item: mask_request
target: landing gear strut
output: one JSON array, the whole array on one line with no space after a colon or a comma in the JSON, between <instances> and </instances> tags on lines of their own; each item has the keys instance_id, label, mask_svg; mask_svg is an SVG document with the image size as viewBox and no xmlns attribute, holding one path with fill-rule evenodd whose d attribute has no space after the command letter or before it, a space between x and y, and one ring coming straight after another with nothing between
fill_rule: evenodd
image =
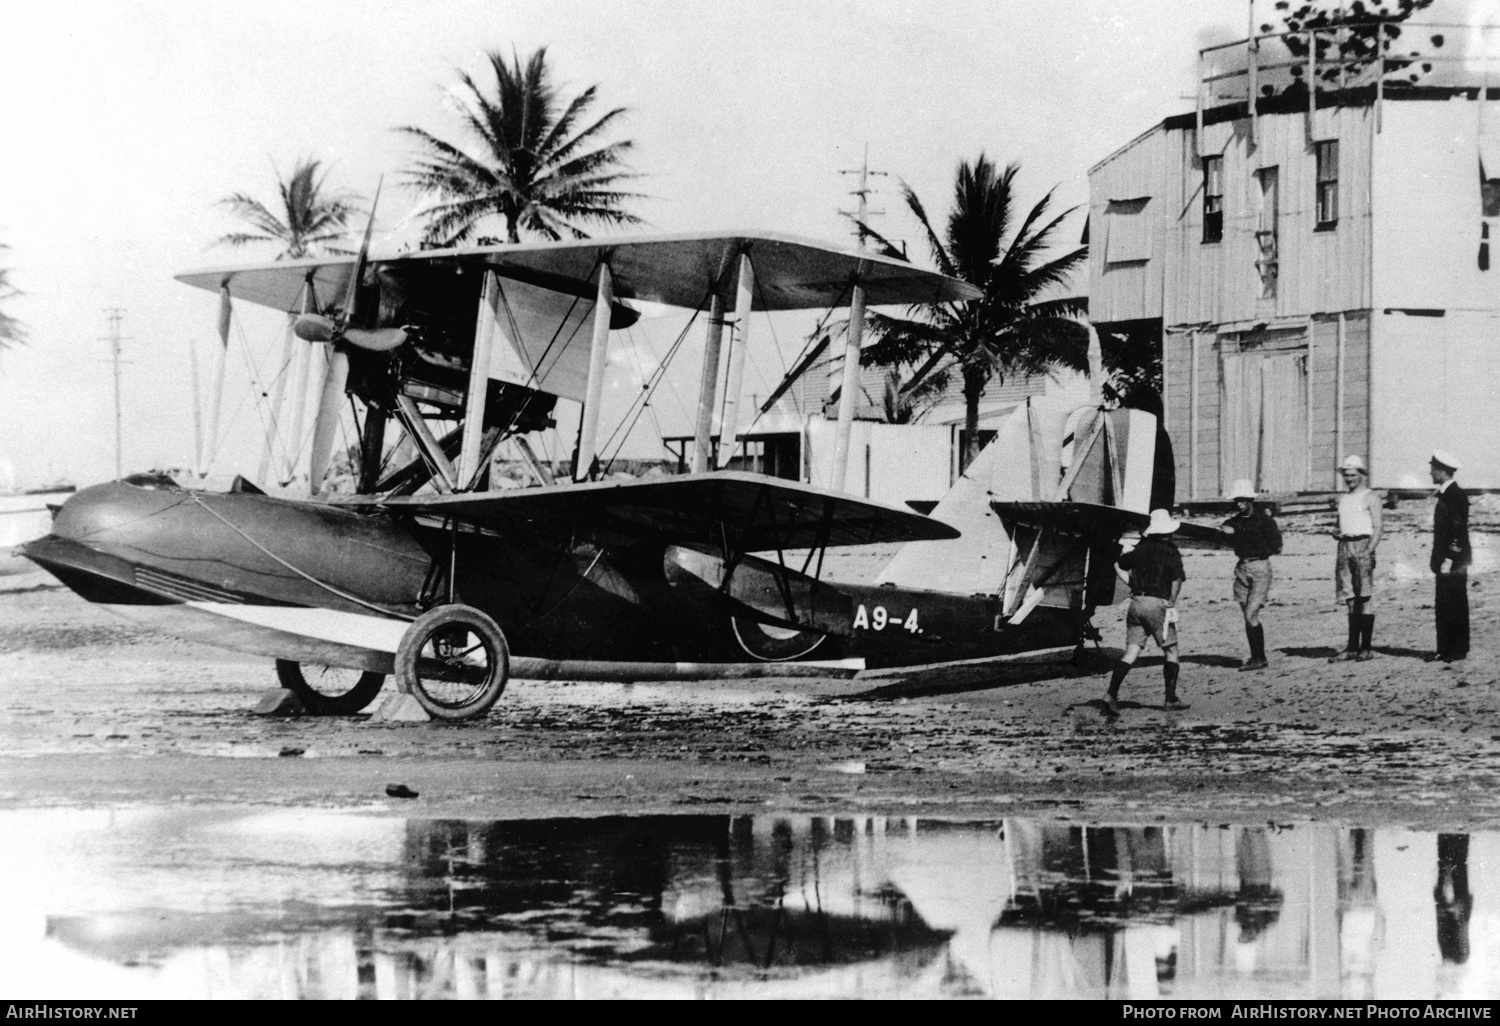
<instances>
[{"instance_id":1,"label":"landing gear strut","mask_svg":"<svg viewBox=\"0 0 1500 1026\"><path fill-rule=\"evenodd\" d=\"M395 667L398 689L413 695L421 706L435 719L456 721L480 717L487 713L503 692L509 676L509 651L504 635L493 619L480 610L457 602L430 609L408 627L396 652Z\"/></svg>"}]
</instances>

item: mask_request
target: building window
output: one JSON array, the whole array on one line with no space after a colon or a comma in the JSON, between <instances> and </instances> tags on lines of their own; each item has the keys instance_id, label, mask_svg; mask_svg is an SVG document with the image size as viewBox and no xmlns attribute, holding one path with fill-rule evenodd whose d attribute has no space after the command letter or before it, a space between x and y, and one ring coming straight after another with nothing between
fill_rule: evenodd
<instances>
[{"instance_id":1,"label":"building window","mask_svg":"<svg viewBox=\"0 0 1500 1026\"><path fill-rule=\"evenodd\" d=\"M1332 140L1316 142L1316 198L1317 228L1324 229L1335 227L1338 220L1338 141Z\"/></svg>"},{"instance_id":2,"label":"building window","mask_svg":"<svg viewBox=\"0 0 1500 1026\"><path fill-rule=\"evenodd\" d=\"M1107 235L1105 249L1105 260L1106 264L1141 262L1149 260L1152 252L1152 239L1147 211L1149 197L1118 200L1110 200L1106 208Z\"/></svg>"},{"instance_id":3,"label":"building window","mask_svg":"<svg viewBox=\"0 0 1500 1026\"><path fill-rule=\"evenodd\" d=\"M1278 210L1279 206L1278 167L1262 168L1256 172L1258 187L1259 208L1256 234L1257 252L1256 266L1261 281L1260 298L1267 299L1276 297L1279 272L1278 232Z\"/></svg>"},{"instance_id":4,"label":"building window","mask_svg":"<svg viewBox=\"0 0 1500 1026\"><path fill-rule=\"evenodd\" d=\"M1223 234L1223 201L1222 156L1206 156L1202 158L1203 178L1203 231L1202 242L1207 243L1221 242Z\"/></svg>"}]
</instances>

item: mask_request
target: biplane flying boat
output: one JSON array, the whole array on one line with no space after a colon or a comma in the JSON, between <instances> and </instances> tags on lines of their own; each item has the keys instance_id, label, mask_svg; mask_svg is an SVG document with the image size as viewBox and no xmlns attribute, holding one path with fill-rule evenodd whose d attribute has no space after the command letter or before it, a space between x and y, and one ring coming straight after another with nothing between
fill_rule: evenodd
<instances>
[{"instance_id":1,"label":"biplane flying boat","mask_svg":"<svg viewBox=\"0 0 1500 1026\"><path fill-rule=\"evenodd\" d=\"M1115 601L1113 564L1121 534L1142 527L1149 509L1172 502L1156 418L1141 411L1033 400L1022 407L929 515L804 484L721 468L734 436L714 454L708 441L722 361L728 364L723 404L735 401L750 312L851 306L846 354L857 354L865 305L971 301L972 286L892 259L774 234L686 235L428 250L371 260L368 233L358 257L286 261L181 274L179 281L220 294L222 336L236 300L295 315L295 336L326 351L326 374L312 434L310 498L275 497L240 478L227 493L185 488L164 477L138 476L81 490L58 510L50 533L22 551L86 599L176 635L277 659L278 678L314 713L351 714L371 703L389 673L436 718L462 719L487 713L512 675L626 680L836 672L866 666L927 663L1078 644L1094 607ZM599 410L611 331L632 324L642 301L708 313L693 472L651 480L598 480ZM525 441L550 425L558 397L583 404L572 481L556 482ZM347 396L361 402L355 495L320 494ZM874 544L900 548L875 582L843 584L823 572L829 548ZM487 490L490 459L504 440L517 442L539 481L533 489ZM833 475L843 478L858 360L846 359ZM416 457L388 468L392 425Z\"/></svg>"}]
</instances>

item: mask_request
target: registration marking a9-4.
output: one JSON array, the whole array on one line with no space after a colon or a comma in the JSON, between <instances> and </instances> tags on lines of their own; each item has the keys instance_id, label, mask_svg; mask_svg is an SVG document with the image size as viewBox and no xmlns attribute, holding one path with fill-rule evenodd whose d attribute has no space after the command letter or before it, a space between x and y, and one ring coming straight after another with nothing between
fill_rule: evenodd
<instances>
[{"instance_id":1,"label":"registration marking a9-4.","mask_svg":"<svg viewBox=\"0 0 1500 1026\"><path fill-rule=\"evenodd\" d=\"M904 619L897 613L892 613L882 606L875 606L868 610L864 604L859 604L857 608L852 625L854 629L862 629L880 631L890 626L894 628L902 628L912 633L921 633L922 629L919 625L917 608L913 607Z\"/></svg>"}]
</instances>

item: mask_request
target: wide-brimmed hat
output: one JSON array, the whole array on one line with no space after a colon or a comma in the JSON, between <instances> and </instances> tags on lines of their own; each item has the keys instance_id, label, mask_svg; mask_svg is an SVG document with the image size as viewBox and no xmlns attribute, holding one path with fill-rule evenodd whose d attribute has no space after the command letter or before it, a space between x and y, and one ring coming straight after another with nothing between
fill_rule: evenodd
<instances>
[{"instance_id":1,"label":"wide-brimmed hat","mask_svg":"<svg viewBox=\"0 0 1500 1026\"><path fill-rule=\"evenodd\" d=\"M1249 499L1254 500L1258 494L1252 482L1248 479L1236 479L1233 484L1228 495L1229 500Z\"/></svg>"},{"instance_id":2,"label":"wide-brimmed hat","mask_svg":"<svg viewBox=\"0 0 1500 1026\"><path fill-rule=\"evenodd\" d=\"M1180 526L1180 522L1173 520L1168 509L1157 509L1150 512L1150 522L1144 533L1148 535L1164 535L1176 532Z\"/></svg>"},{"instance_id":3,"label":"wide-brimmed hat","mask_svg":"<svg viewBox=\"0 0 1500 1026\"><path fill-rule=\"evenodd\" d=\"M1339 465L1339 470L1353 470L1362 473L1367 473L1367 467L1365 461L1360 457L1356 455L1347 455Z\"/></svg>"},{"instance_id":4,"label":"wide-brimmed hat","mask_svg":"<svg viewBox=\"0 0 1500 1026\"><path fill-rule=\"evenodd\" d=\"M1441 449L1432 451L1430 462L1441 466L1451 471L1457 471L1461 466L1460 462L1450 453Z\"/></svg>"}]
</instances>

